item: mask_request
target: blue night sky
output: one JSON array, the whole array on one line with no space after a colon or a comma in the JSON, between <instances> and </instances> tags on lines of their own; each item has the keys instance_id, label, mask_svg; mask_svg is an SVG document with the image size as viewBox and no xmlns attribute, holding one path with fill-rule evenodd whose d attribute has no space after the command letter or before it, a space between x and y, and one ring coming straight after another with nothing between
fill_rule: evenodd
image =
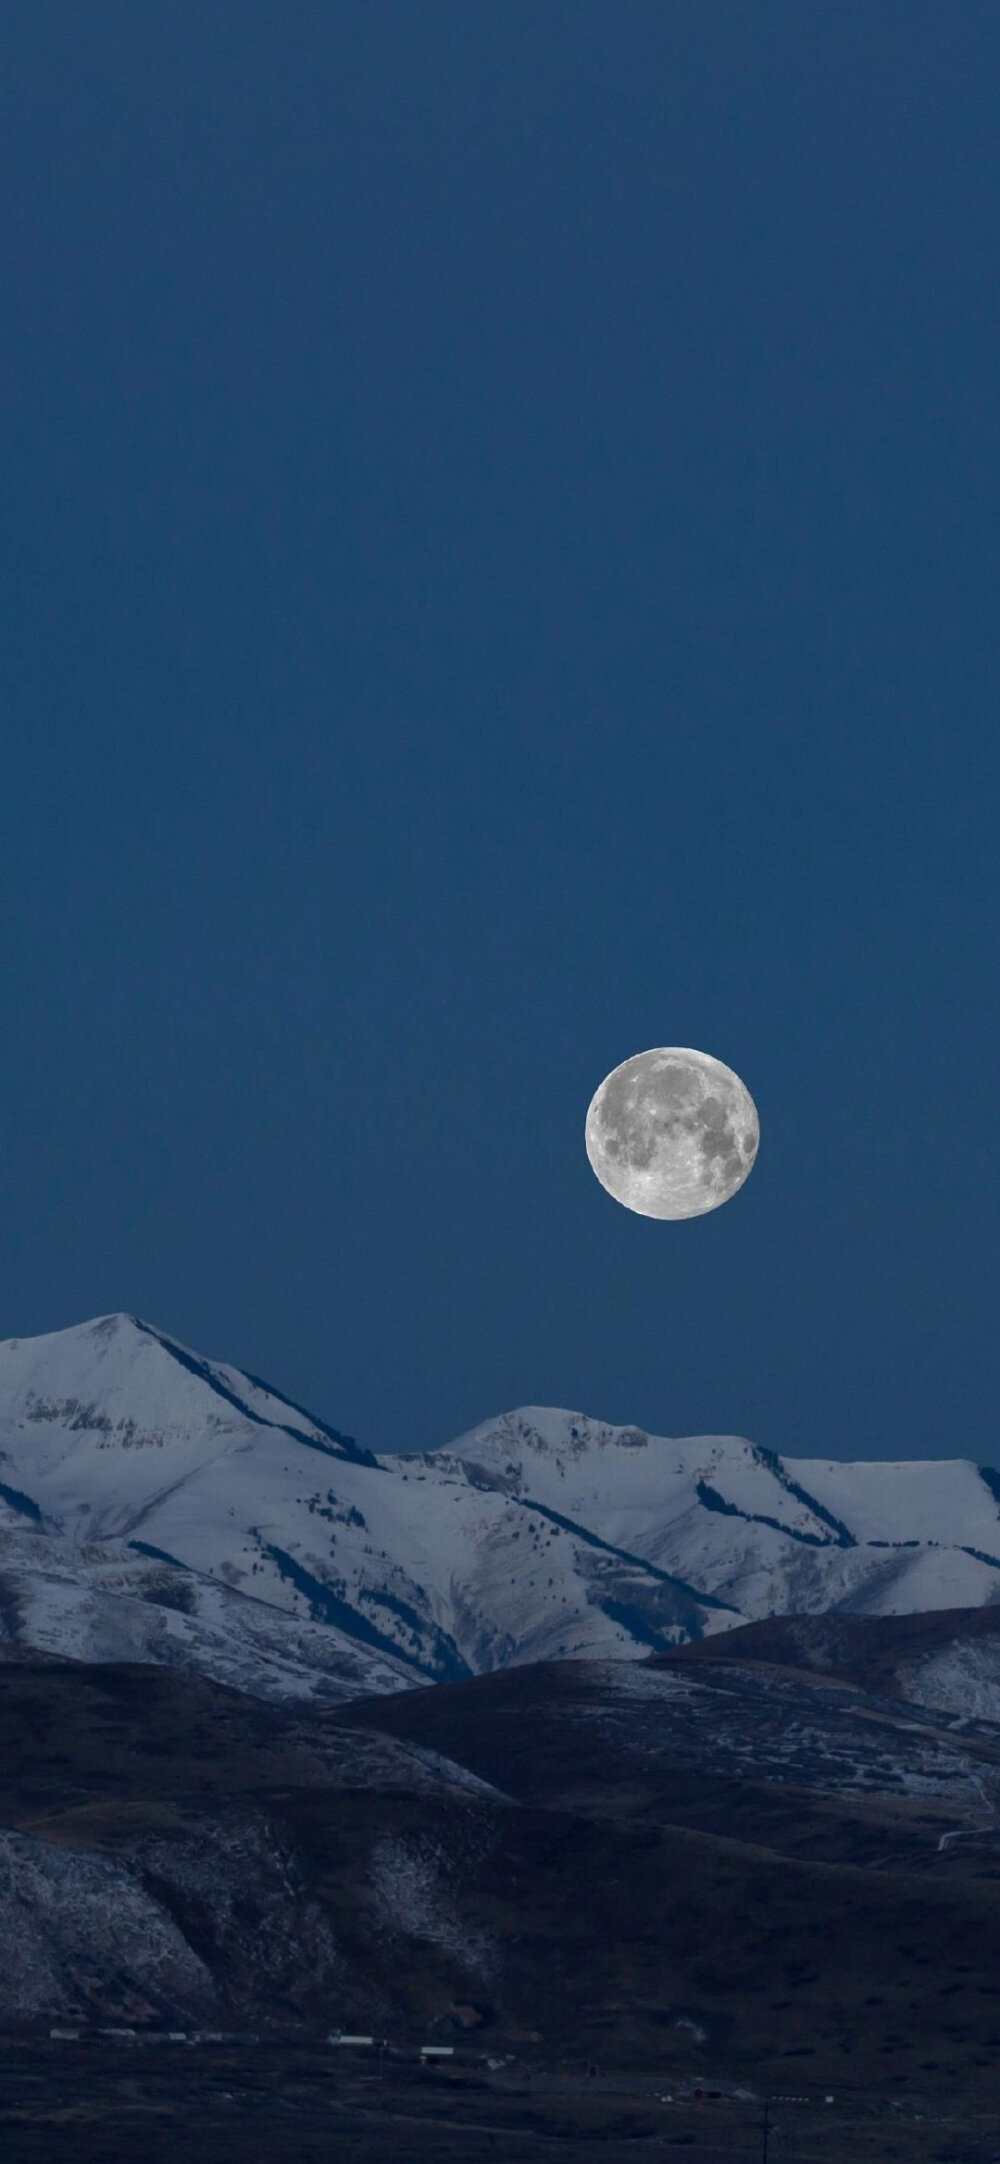
<instances>
[{"instance_id":1,"label":"blue night sky","mask_svg":"<svg viewBox=\"0 0 1000 2164\"><path fill-rule=\"evenodd\" d=\"M31 0L0 29L3 459L0 799L0 1335L38 1333L122 1307L270 1378L373 1447L429 1447L516 1403L558 1403L663 1432L734 1431L791 1454L997 1456L997 977L1000 13L984 0L842 0L834 8L729 0L267 0ZM698 1045L742 1074L762 1116L758 1167L731 1205L689 1224L642 1220L604 1195L582 1150L586 1104L606 1070L648 1045Z\"/></svg>"}]
</instances>

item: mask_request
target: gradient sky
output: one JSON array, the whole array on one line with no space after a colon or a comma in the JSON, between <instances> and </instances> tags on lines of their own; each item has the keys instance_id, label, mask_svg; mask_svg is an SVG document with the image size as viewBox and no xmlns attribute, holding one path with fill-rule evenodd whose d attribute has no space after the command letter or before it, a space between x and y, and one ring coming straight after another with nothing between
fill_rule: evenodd
<instances>
[{"instance_id":1,"label":"gradient sky","mask_svg":"<svg viewBox=\"0 0 1000 2164\"><path fill-rule=\"evenodd\" d=\"M0 26L4 617L0 654L0 1335L38 1333L121 1307L265 1375L374 1447L429 1447L518 1402L558 1403L662 1432L735 1431L790 1454L1000 1456L997 1417L998 324L1000 15L991 0L839 0L837 7L693 0L267 0L33 0ZM582 1147L586 1104L605 1071L639 1049L697 1045L739 1070L762 1116L758 1167L735 1201L700 1221L663 1225L626 1213L594 1181Z\"/></svg>"}]
</instances>

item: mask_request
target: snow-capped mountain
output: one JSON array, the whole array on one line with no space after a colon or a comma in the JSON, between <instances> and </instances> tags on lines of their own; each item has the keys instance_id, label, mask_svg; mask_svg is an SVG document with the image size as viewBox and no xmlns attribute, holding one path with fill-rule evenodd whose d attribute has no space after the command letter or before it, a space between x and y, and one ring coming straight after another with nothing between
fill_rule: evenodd
<instances>
[{"instance_id":1,"label":"snow-capped mountain","mask_svg":"<svg viewBox=\"0 0 1000 2164\"><path fill-rule=\"evenodd\" d=\"M92 1658L142 1658L184 1664L275 1698L311 1694L328 1701L547 1658L633 1656L774 1614L844 1610L876 1614L985 1605L1000 1599L1000 1476L961 1460L900 1465L783 1460L737 1437L659 1438L554 1409L526 1408L484 1424L441 1451L380 1460L258 1379L196 1355L164 1333L129 1316L112 1316L46 1337L0 1343L0 1625L13 1640Z\"/></svg>"}]
</instances>

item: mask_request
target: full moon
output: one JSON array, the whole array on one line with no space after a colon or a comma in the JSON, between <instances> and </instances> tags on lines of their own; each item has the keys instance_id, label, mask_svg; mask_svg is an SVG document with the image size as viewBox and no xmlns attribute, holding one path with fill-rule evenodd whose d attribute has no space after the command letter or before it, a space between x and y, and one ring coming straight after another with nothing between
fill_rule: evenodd
<instances>
[{"instance_id":1,"label":"full moon","mask_svg":"<svg viewBox=\"0 0 1000 2164\"><path fill-rule=\"evenodd\" d=\"M677 1047L652 1049L631 1057L612 1071L596 1091L587 1114L585 1136L587 1155L597 1179L616 1200L638 1214L659 1219L684 1219L709 1212L727 1201L743 1185L753 1166L759 1145L759 1122L754 1102L740 1078L721 1061L695 1049Z\"/></svg>"}]
</instances>

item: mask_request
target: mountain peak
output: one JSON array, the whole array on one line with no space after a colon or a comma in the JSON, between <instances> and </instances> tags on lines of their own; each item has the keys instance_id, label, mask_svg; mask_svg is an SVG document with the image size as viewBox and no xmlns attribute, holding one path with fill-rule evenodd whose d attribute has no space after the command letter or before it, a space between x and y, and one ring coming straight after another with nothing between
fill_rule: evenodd
<instances>
[{"instance_id":1,"label":"mountain peak","mask_svg":"<svg viewBox=\"0 0 1000 2164\"><path fill-rule=\"evenodd\" d=\"M374 1460L350 1438L311 1415L269 1385L228 1364L205 1359L171 1335L132 1313L110 1313L58 1332L0 1342L0 1424L22 1438L18 1454L27 1450L36 1476L86 1456L100 1485L114 1485L124 1498L141 1483L135 1469L140 1456L156 1455L159 1482L185 1476L198 1465L239 1446L249 1430L270 1430L281 1445L286 1438L328 1457L370 1463Z\"/></svg>"},{"instance_id":2,"label":"mountain peak","mask_svg":"<svg viewBox=\"0 0 1000 2164\"><path fill-rule=\"evenodd\" d=\"M508 1450L518 1456L565 1456L579 1458L589 1452L611 1449L644 1450L654 1439L635 1425L614 1425L567 1408L525 1405L485 1421L444 1447L446 1455L471 1459L484 1452L495 1454Z\"/></svg>"}]
</instances>

